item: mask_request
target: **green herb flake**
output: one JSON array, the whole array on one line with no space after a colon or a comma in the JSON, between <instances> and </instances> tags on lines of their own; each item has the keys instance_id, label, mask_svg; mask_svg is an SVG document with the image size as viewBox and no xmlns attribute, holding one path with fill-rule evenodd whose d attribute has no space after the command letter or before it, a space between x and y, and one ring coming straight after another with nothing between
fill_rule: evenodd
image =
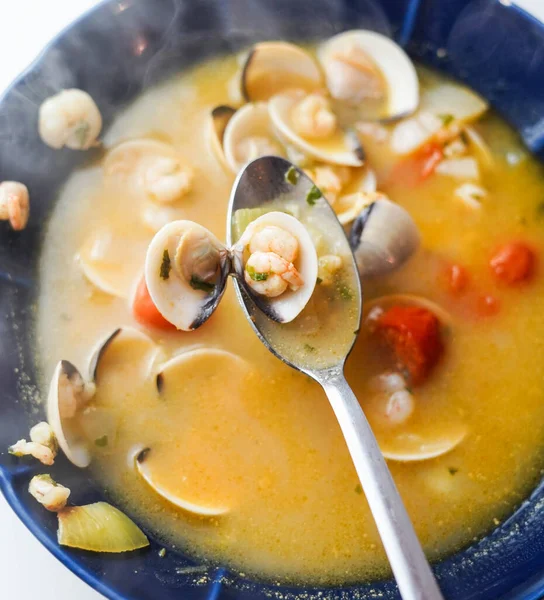
<instances>
[{"instance_id":1,"label":"green herb flake","mask_svg":"<svg viewBox=\"0 0 544 600\"><path fill-rule=\"evenodd\" d=\"M454 115L450 114L451 113L448 113L444 114L437 114L438 118L442 121L444 127L445 126L446 127L451 124L454 120Z\"/></svg>"},{"instance_id":2,"label":"green herb flake","mask_svg":"<svg viewBox=\"0 0 544 600\"><path fill-rule=\"evenodd\" d=\"M459 470L459 469L455 467L449 467L448 470L451 476L455 475Z\"/></svg>"},{"instance_id":3,"label":"green herb flake","mask_svg":"<svg viewBox=\"0 0 544 600\"><path fill-rule=\"evenodd\" d=\"M344 300L348 301L353 299L353 291L348 285L344 284L337 287L341 298Z\"/></svg>"},{"instance_id":4,"label":"green herb flake","mask_svg":"<svg viewBox=\"0 0 544 600\"><path fill-rule=\"evenodd\" d=\"M95 440L95 445L102 448L107 446L108 444L108 437L107 435L103 435L103 436L96 439Z\"/></svg>"},{"instance_id":5,"label":"green herb flake","mask_svg":"<svg viewBox=\"0 0 544 600\"><path fill-rule=\"evenodd\" d=\"M307 352L312 353L316 351L316 348L313 346L309 344L305 343L304 346L304 350Z\"/></svg>"},{"instance_id":6,"label":"green herb flake","mask_svg":"<svg viewBox=\"0 0 544 600\"><path fill-rule=\"evenodd\" d=\"M361 484L357 484L354 489L355 493L359 494L360 496L363 492L363 490Z\"/></svg>"},{"instance_id":7,"label":"green herb flake","mask_svg":"<svg viewBox=\"0 0 544 600\"><path fill-rule=\"evenodd\" d=\"M192 274L190 281L190 285L193 289L203 291L207 293L212 293L215 288L215 284L205 281L196 275Z\"/></svg>"},{"instance_id":8,"label":"green herb flake","mask_svg":"<svg viewBox=\"0 0 544 600\"><path fill-rule=\"evenodd\" d=\"M287 171L285 174L285 181L291 185L295 185L298 181L299 177L299 173L298 172L294 166L291 166Z\"/></svg>"},{"instance_id":9,"label":"green herb flake","mask_svg":"<svg viewBox=\"0 0 544 600\"><path fill-rule=\"evenodd\" d=\"M268 273L262 272L256 272L253 266L246 266L246 271L250 277L253 281L265 281L268 279L269 275Z\"/></svg>"},{"instance_id":10,"label":"green herb flake","mask_svg":"<svg viewBox=\"0 0 544 600\"><path fill-rule=\"evenodd\" d=\"M536 208L537 218L540 219L544 219L544 201L538 204Z\"/></svg>"},{"instance_id":11,"label":"green herb flake","mask_svg":"<svg viewBox=\"0 0 544 600\"><path fill-rule=\"evenodd\" d=\"M171 262L169 254L167 249L164 250L160 269L160 277L164 280L168 280L170 275L171 268Z\"/></svg>"},{"instance_id":12,"label":"green herb flake","mask_svg":"<svg viewBox=\"0 0 544 600\"><path fill-rule=\"evenodd\" d=\"M316 285L320 285L323 281L323 279L319 277L317 277L316 281Z\"/></svg>"},{"instance_id":13,"label":"green herb flake","mask_svg":"<svg viewBox=\"0 0 544 600\"><path fill-rule=\"evenodd\" d=\"M307 194L306 199L307 203L311 206L315 205L318 199L322 197L322 194L320 190L314 185L312 187Z\"/></svg>"},{"instance_id":14,"label":"green herb flake","mask_svg":"<svg viewBox=\"0 0 544 600\"><path fill-rule=\"evenodd\" d=\"M80 121L74 131L74 135L78 143L80 148L85 148L87 144L88 137L90 129L90 125L85 121Z\"/></svg>"},{"instance_id":15,"label":"green herb flake","mask_svg":"<svg viewBox=\"0 0 544 600\"><path fill-rule=\"evenodd\" d=\"M158 553L158 554L160 558L164 558L166 555L166 550L165 548L161 548Z\"/></svg>"}]
</instances>

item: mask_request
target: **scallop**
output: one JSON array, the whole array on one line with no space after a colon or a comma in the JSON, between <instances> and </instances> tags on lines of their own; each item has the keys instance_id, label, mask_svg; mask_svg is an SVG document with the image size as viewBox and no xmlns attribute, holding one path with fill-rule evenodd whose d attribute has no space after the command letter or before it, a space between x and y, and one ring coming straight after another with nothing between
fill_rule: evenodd
<instances>
[{"instance_id":1,"label":"scallop","mask_svg":"<svg viewBox=\"0 0 544 600\"><path fill-rule=\"evenodd\" d=\"M148 249L145 264L145 279L152 300L163 317L180 329L186 331L194 330L203 324L211 315L217 306L225 290L227 277L230 269L230 258L227 250L223 245L210 231L198 224L188 220L179 220L164 226L153 238Z\"/></svg>"},{"instance_id":2,"label":"scallop","mask_svg":"<svg viewBox=\"0 0 544 600\"><path fill-rule=\"evenodd\" d=\"M163 364L156 378L157 388L161 396L166 396L169 405L180 397L179 389L187 390L187 385L198 385L199 377L195 382L194 373L204 371L212 376L225 381L225 385L237 386L251 370L251 366L239 356L221 349L211 348L198 348L181 353ZM232 500L220 502L201 498L197 482L191 485L184 484L182 479L173 480L165 474L165 468L160 466L166 452L172 452L171 446L160 444L150 446L142 445L131 452L130 461L147 484L160 496L177 507L194 514L205 517L220 516L231 510ZM223 398L219 395L216 401L221 402ZM171 410L177 410L174 405Z\"/></svg>"},{"instance_id":3,"label":"scallop","mask_svg":"<svg viewBox=\"0 0 544 600\"><path fill-rule=\"evenodd\" d=\"M290 43L279 41L269 41L256 44L249 52L243 65L240 79L242 94L247 102L268 101L273 95L295 87L303 89L308 92L324 88L323 76L319 67L314 58L302 48Z\"/></svg>"},{"instance_id":4,"label":"scallop","mask_svg":"<svg viewBox=\"0 0 544 600\"><path fill-rule=\"evenodd\" d=\"M227 170L230 168L226 160L223 148L223 144L226 127L232 116L236 113L236 109L227 105L219 105L210 111L208 130L208 137L210 148L216 157Z\"/></svg>"},{"instance_id":5,"label":"scallop","mask_svg":"<svg viewBox=\"0 0 544 600\"><path fill-rule=\"evenodd\" d=\"M135 139L121 143L108 152L104 160L103 168L106 181L119 187L125 194L127 190L136 198L151 200L160 203L170 203L175 202L187 194L191 190L194 173L192 168L175 150L172 146L161 141L150 139Z\"/></svg>"},{"instance_id":6,"label":"scallop","mask_svg":"<svg viewBox=\"0 0 544 600\"><path fill-rule=\"evenodd\" d=\"M389 273L399 268L412 256L419 246L420 242L420 236L418 228L407 211L397 204L392 202L384 197L376 200L363 210L355 220L349 236L350 242L356 261L360 277L364 279L376 277Z\"/></svg>"},{"instance_id":7,"label":"scallop","mask_svg":"<svg viewBox=\"0 0 544 600\"><path fill-rule=\"evenodd\" d=\"M318 50L318 58L326 74L327 86L331 95L337 102L339 110L343 109L349 116L350 120L367 120L377 116L389 120L409 115L417 109L419 102L419 86L417 74L413 64L402 48L389 38L376 32L367 30L352 30L334 36L320 46Z\"/></svg>"},{"instance_id":8,"label":"scallop","mask_svg":"<svg viewBox=\"0 0 544 600\"><path fill-rule=\"evenodd\" d=\"M152 339L139 331L130 327L123 327L115 330L100 342L92 352L88 362L88 373L85 377L70 361L62 360L57 364L51 381L47 403L47 418L61 448L69 460L78 467L85 468L91 463L90 440L85 434L85 428L81 421L82 415L94 396L99 377L99 372L105 356L113 350L114 345L119 349L128 343L133 351L135 344L145 360L146 366L155 360L158 350Z\"/></svg>"},{"instance_id":9,"label":"scallop","mask_svg":"<svg viewBox=\"0 0 544 600\"><path fill-rule=\"evenodd\" d=\"M488 104L478 95L464 86L452 83L443 83L423 90L418 111L411 117L396 124L391 134L390 142L393 152L403 155L413 153L424 145L434 140L445 142L457 136L463 126L476 120L488 109Z\"/></svg>"},{"instance_id":10,"label":"scallop","mask_svg":"<svg viewBox=\"0 0 544 600\"><path fill-rule=\"evenodd\" d=\"M330 135L325 137L311 138L303 137L297 129L294 118L298 107L309 97L305 90L295 89L274 96L269 102L269 111L271 120L280 137L303 153L325 163L357 167L363 165L364 159L364 151L355 132L351 130L345 130L340 127L336 126Z\"/></svg>"},{"instance_id":11,"label":"scallop","mask_svg":"<svg viewBox=\"0 0 544 600\"><path fill-rule=\"evenodd\" d=\"M226 162L231 170L236 173L249 162L262 156L269 155L285 156L285 151L275 133L266 103L246 104L230 118L225 128L223 139L223 149Z\"/></svg>"},{"instance_id":12,"label":"scallop","mask_svg":"<svg viewBox=\"0 0 544 600\"><path fill-rule=\"evenodd\" d=\"M273 320L280 323L286 323L294 320L304 308L312 296L316 284L318 271L318 258L312 239L307 229L295 218L285 213L277 212L270 212L259 217L249 224L232 250L234 271L242 287L254 301L257 307ZM257 272L256 277L250 276L255 281L251 286L247 280L248 266L254 256L269 253L277 254L279 251L271 239L269 249L263 246L250 250L255 236L266 230L268 232L280 231L286 233L289 238L296 240L296 252L292 261L284 259L297 274L297 284L292 286L288 271L281 276L289 283L278 295L268 296L258 289L256 284L269 282L268 275ZM272 275L276 275L274 266L271 270ZM270 238L267 233L264 237Z\"/></svg>"}]
</instances>

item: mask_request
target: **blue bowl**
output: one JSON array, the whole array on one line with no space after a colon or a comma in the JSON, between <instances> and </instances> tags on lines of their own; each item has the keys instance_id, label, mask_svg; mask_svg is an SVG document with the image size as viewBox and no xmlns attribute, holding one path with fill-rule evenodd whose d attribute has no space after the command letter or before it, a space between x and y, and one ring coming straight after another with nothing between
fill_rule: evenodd
<instances>
[{"instance_id":1,"label":"blue bowl","mask_svg":"<svg viewBox=\"0 0 544 600\"><path fill-rule=\"evenodd\" d=\"M37 108L45 98L63 88L78 87L86 90L98 101L107 127L118 112L145 88L195 63L263 39L318 40L344 30L362 26L394 36L416 58L454 76L483 94L517 128L529 149L544 159L544 27L522 10L494 0L188 0L107 0L63 32L0 99L0 179L21 180L28 185L32 199L32 215L26 231L14 234L5 223L0 224L0 356L0 488L19 517L48 550L84 580L110 599L240 599L280 597L293 600L303 592L307 598L399 598L394 581L331 589L280 587L248 580L216 564L203 565L196 586L192 561L171 549L162 560L158 555L160 545L152 540L150 549L116 558L60 548L56 540L56 517L39 506L26 491L30 477L41 470L37 464L14 459L3 449L25 434L38 417L28 403L29 390L38 390L38 376L34 358L34 306L37 290L37 264L45 223L65 178L85 159L83 153L49 150L37 137ZM435 565L436 574L447 599L538 599L544 597L544 485L540 485L509 520L480 542ZM53 476L70 487L75 505L103 499L103 492L87 474L60 458L52 469Z\"/></svg>"}]
</instances>

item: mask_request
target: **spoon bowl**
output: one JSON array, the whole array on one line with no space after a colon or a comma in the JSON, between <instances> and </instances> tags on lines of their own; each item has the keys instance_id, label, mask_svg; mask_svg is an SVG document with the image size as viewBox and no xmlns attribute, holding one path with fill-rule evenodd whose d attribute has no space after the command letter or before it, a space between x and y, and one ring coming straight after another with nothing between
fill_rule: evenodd
<instances>
[{"instance_id":1,"label":"spoon bowl","mask_svg":"<svg viewBox=\"0 0 544 600\"><path fill-rule=\"evenodd\" d=\"M379 532L402 597L406 600L439 600L443 598L375 437L359 403L344 376L344 364L357 338L362 312L362 293L356 264L344 231L331 207L306 175L285 159L273 156L265 156L248 163L239 174L232 189L227 218L227 244L230 248L237 241L238 227L235 217L239 209L289 210L303 221L311 208L312 219L320 220L320 228L334 242L333 246L343 257L344 268L348 270L353 319L341 324L340 344L331 351L328 338L321 336L321 344L311 353L301 353L299 344L293 346L291 337L284 334L286 325L273 321L262 311L235 274L234 283L238 299L249 322L265 346L275 355L290 366L308 375L322 386L336 415Z\"/></svg>"}]
</instances>

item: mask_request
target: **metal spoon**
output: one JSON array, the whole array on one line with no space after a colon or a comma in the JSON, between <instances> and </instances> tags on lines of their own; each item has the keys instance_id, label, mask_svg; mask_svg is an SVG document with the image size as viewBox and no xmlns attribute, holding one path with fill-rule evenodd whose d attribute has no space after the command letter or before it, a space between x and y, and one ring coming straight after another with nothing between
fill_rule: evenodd
<instances>
[{"instance_id":1,"label":"metal spoon","mask_svg":"<svg viewBox=\"0 0 544 600\"><path fill-rule=\"evenodd\" d=\"M312 366L300 353L285 351L276 335L270 336L270 319L257 308L235 276L234 282L238 298L251 325L266 347L287 364L311 377L323 387L338 420L375 521L403 600L438 600L443 598L375 437L359 403L344 376L344 365L358 334L349 323L349 343L344 355L326 365ZM257 208L268 202L288 198L289 204L298 203L301 210L308 211L307 195L314 183L299 169L294 184L286 180L287 171L296 167L282 158L270 156L256 159L245 167L238 176L232 189L227 218L227 242L230 247L234 242L234 216L237 209ZM360 323L362 303L361 289L355 263L345 234L333 211L322 197L311 208L317 210L324 230L333 234L338 244L350 254L355 283L353 291Z\"/></svg>"}]
</instances>

